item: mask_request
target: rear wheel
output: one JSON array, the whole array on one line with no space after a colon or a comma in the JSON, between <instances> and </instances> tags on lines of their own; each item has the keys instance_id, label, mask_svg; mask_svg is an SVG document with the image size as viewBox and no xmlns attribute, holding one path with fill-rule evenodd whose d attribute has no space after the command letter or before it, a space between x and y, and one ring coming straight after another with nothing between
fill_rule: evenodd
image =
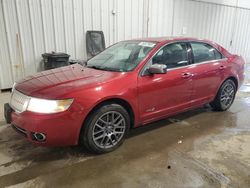
<instances>
[{"instance_id":1,"label":"rear wheel","mask_svg":"<svg viewBox=\"0 0 250 188\"><path fill-rule=\"evenodd\" d=\"M236 94L236 86L233 80L229 79L222 84L218 92L214 101L209 104L216 110L219 111L224 111L228 109L229 109L233 102Z\"/></svg>"},{"instance_id":2,"label":"rear wheel","mask_svg":"<svg viewBox=\"0 0 250 188\"><path fill-rule=\"evenodd\" d=\"M88 149L93 152L98 153L104 153L112 151L119 147L123 142L126 135L128 131L130 122L130 118L128 112L121 106L117 104L109 104L104 106L103 106L98 109L89 117L84 125L82 134L80 138L83 143L86 147Z\"/></svg>"}]
</instances>

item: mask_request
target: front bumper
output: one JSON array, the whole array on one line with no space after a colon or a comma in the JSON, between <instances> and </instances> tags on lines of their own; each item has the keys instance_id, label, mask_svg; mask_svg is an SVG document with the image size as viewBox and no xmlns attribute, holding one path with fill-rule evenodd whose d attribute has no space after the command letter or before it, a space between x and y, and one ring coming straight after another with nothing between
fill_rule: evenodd
<instances>
[{"instance_id":1,"label":"front bumper","mask_svg":"<svg viewBox=\"0 0 250 188\"><path fill-rule=\"evenodd\" d=\"M10 121L12 127L29 141L35 144L45 146L62 146L77 145L82 124L85 117L83 111L78 111L73 107L64 112L53 114L40 114L27 111L20 113L18 113L12 110L10 113L11 120ZM39 141L33 137L35 133L41 133L45 135L46 139L42 141Z\"/></svg>"}]
</instances>

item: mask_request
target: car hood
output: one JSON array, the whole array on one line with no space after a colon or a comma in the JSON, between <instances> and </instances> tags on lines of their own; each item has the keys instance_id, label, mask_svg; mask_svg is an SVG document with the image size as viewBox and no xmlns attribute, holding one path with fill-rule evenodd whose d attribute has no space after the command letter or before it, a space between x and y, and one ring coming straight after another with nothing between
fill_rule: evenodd
<instances>
[{"instance_id":1,"label":"car hood","mask_svg":"<svg viewBox=\"0 0 250 188\"><path fill-rule=\"evenodd\" d=\"M90 68L84 67L78 64L68 66L41 72L27 77L16 84L15 89L25 94L26 95L35 97L51 99L61 97L68 93L72 92L78 89L82 89L85 87L97 86L100 84L114 79L122 73L118 72L115 72L98 70Z\"/></svg>"}]
</instances>

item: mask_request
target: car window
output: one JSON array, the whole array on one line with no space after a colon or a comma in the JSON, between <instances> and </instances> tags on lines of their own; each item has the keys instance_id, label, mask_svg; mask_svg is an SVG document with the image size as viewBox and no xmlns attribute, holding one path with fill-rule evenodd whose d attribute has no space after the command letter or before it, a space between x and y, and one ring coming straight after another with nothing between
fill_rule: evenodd
<instances>
[{"instance_id":1,"label":"car window","mask_svg":"<svg viewBox=\"0 0 250 188\"><path fill-rule=\"evenodd\" d=\"M183 66L188 65L187 44L186 46L186 43L175 43L167 45L164 47L159 51L157 53L153 58L152 61L153 64L163 64L167 65L167 68L174 68Z\"/></svg>"},{"instance_id":2,"label":"car window","mask_svg":"<svg viewBox=\"0 0 250 188\"><path fill-rule=\"evenodd\" d=\"M210 45L205 43L201 43L193 42L191 45L194 57L194 63L199 63L201 62L214 60L221 59L223 58L222 54L216 49Z\"/></svg>"}]
</instances>

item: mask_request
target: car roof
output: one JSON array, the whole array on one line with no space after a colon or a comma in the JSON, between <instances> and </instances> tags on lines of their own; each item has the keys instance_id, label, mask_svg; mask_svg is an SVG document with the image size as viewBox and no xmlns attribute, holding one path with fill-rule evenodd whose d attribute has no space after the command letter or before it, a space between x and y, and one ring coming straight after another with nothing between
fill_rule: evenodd
<instances>
[{"instance_id":1,"label":"car roof","mask_svg":"<svg viewBox=\"0 0 250 188\"><path fill-rule=\"evenodd\" d=\"M142 38L132 39L128 41L139 41L154 42L165 42L180 41L199 41L211 43L211 41L203 39L188 37L181 37L170 36L166 37L158 37Z\"/></svg>"},{"instance_id":2,"label":"car roof","mask_svg":"<svg viewBox=\"0 0 250 188\"><path fill-rule=\"evenodd\" d=\"M231 54L224 48L220 45L215 42L214 42L210 40L198 38L190 37L171 36L170 36L165 36L167 37L154 37L144 38L140 38L128 40L125 41L134 41L149 42L153 42L158 43L163 45L168 43L182 41L192 41L203 42L211 45L221 52L223 51L223 54L226 56L230 56Z\"/></svg>"}]
</instances>

